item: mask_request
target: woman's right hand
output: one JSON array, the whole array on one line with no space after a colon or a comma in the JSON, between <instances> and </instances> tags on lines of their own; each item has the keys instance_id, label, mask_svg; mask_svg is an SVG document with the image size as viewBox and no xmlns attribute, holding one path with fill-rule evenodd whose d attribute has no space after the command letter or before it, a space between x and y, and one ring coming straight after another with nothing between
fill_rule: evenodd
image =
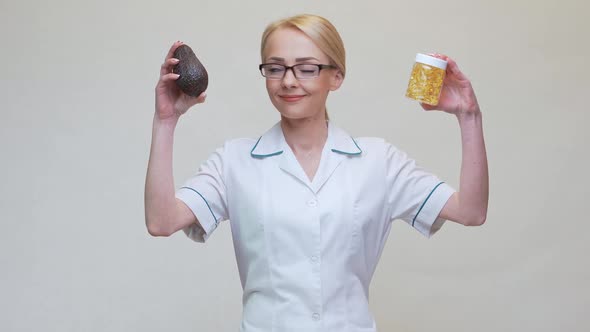
<instances>
[{"instance_id":1,"label":"woman's right hand","mask_svg":"<svg viewBox=\"0 0 590 332\"><path fill-rule=\"evenodd\" d=\"M168 53L164 62L161 67L160 78L155 89L156 105L156 114L160 120L165 120L172 119L177 120L183 114L187 112L189 108L199 103L204 103L206 96L206 91L197 97L190 96L182 92L175 82L180 75L173 73L173 67L178 63L178 59L173 58L174 51L184 43L178 41L173 44Z\"/></svg>"}]
</instances>

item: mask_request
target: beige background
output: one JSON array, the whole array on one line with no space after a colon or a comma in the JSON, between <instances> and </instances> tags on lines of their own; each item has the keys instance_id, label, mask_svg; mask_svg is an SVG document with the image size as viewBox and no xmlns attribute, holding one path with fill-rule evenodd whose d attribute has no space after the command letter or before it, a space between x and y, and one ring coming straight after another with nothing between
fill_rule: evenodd
<instances>
[{"instance_id":1,"label":"beige background","mask_svg":"<svg viewBox=\"0 0 590 332\"><path fill-rule=\"evenodd\" d=\"M371 287L371 304L380 331L589 331L590 304L589 221L584 212L589 194L588 122L590 6L582 0L549 1L519 0L514 1L432 0L410 1L111 1L1 1L0 6L0 115L0 224L0 331L237 331L241 313L241 292L228 223L224 223L206 245L197 245L180 233L168 238L151 238L144 229L143 188L150 141L155 87L161 62L173 41L179 39L192 46L208 69L211 78L207 102L182 118L176 134L174 179L180 185L215 148L231 137L256 137L278 120L257 70L259 38L268 21L306 11L326 16L339 28L347 48L349 73L342 88L329 98L331 119L356 136L381 136L405 150L421 164L457 188L460 162L460 138L456 120L447 114L422 112L416 103L403 97L415 52L436 51L453 56L474 84L483 112L491 179L490 208L486 225L475 229L449 223L429 241L401 221L395 223Z\"/></svg>"}]
</instances>

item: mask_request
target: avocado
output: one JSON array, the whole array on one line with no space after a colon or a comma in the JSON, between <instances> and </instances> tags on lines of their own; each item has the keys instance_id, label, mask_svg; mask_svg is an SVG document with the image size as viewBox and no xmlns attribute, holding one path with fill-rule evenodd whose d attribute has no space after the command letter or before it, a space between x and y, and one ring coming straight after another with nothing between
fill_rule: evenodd
<instances>
[{"instance_id":1,"label":"avocado","mask_svg":"<svg viewBox=\"0 0 590 332\"><path fill-rule=\"evenodd\" d=\"M208 88L208 74L205 68L196 56L192 49L187 45L185 44L178 47L172 56L180 61L174 67L172 72L180 75L176 82L179 88L185 93L190 96L197 97Z\"/></svg>"}]
</instances>

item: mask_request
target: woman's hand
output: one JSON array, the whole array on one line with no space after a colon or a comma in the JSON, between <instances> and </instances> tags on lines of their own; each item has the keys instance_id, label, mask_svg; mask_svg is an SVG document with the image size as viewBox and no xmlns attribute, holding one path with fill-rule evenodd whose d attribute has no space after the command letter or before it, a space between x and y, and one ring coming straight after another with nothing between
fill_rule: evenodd
<instances>
[{"instance_id":1,"label":"woman's hand","mask_svg":"<svg viewBox=\"0 0 590 332\"><path fill-rule=\"evenodd\" d=\"M445 78L438 105L434 106L421 103L421 106L426 110L439 110L459 116L459 115L467 113L478 113L480 110L475 94L470 81L459 69L455 61L447 56L440 54L430 54L433 56L447 61L447 66Z\"/></svg>"},{"instance_id":2,"label":"woman's hand","mask_svg":"<svg viewBox=\"0 0 590 332\"><path fill-rule=\"evenodd\" d=\"M204 91L199 97L192 97L182 92L177 85L175 81L178 79L179 75L173 73L173 67L178 63L178 59L173 58L174 50L184 43L178 41L173 44L168 53L164 62L161 67L160 77L155 90L156 114L160 120L172 119L176 120L183 114L187 112L189 108L199 103L204 103L207 94Z\"/></svg>"}]
</instances>

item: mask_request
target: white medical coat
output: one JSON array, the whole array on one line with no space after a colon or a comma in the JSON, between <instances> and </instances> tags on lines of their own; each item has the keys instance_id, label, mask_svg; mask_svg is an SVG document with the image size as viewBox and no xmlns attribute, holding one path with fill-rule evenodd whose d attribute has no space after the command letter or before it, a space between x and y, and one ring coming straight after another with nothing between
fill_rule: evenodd
<instances>
[{"instance_id":1,"label":"white medical coat","mask_svg":"<svg viewBox=\"0 0 590 332\"><path fill-rule=\"evenodd\" d=\"M428 238L445 223L437 216L454 190L435 176L421 169L404 153L382 139L376 138L353 138L332 123L328 122L328 135L315 176L310 182L286 141L279 122L258 139L238 139L226 141L175 194L194 212L202 227L195 223L183 230L194 241L204 242L222 221L229 220L243 292L243 314L240 332L296 332L329 331L376 332L374 319L369 310L368 297L369 285L390 230L392 220L402 219Z\"/></svg>"}]
</instances>

